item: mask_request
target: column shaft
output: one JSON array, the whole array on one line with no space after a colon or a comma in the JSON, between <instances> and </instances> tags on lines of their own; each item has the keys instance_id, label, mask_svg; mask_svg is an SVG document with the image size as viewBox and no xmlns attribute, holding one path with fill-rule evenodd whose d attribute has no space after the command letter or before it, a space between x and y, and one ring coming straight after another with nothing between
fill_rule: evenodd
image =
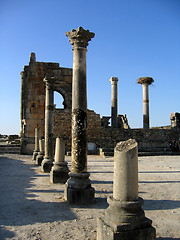
<instances>
[{"instance_id":1,"label":"column shaft","mask_svg":"<svg viewBox=\"0 0 180 240\"><path fill-rule=\"evenodd\" d=\"M53 148L52 144L53 130L53 107L54 109L53 100L53 89L52 91L51 86L47 86L46 84L46 100L45 117L45 158L50 158L50 160L53 156Z\"/></svg>"},{"instance_id":2,"label":"column shaft","mask_svg":"<svg viewBox=\"0 0 180 240\"><path fill-rule=\"evenodd\" d=\"M35 151L37 151L38 153L39 149L39 127L38 127L36 128L35 129Z\"/></svg>"},{"instance_id":3,"label":"column shaft","mask_svg":"<svg viewBox=\"0 0 180 240\"><path fill-rule=\"evenodd\" d=\"M72 99L72 171L73 173L77 173L86 172L87 170L87 139L86 135L87 121L87 96L86 91L87 93L86 86L86 49L84 48L75 48L73 51L73 76Z\"/></svg>"},{"instance_id":4,"label":"column shaft","mask_svg":"<svg viewBox=\"0 0 180 240\"><path fill-rule=\"evenodd\" d=\"M138 150L137 143L133 140L129 139L131 140L129 140L125 142L121 142L116 145L114 157L114 173L113 192L113 198L120 201L134 201L138 199Z\"/></svg>"},{"instance_id":5,"label":"column shaft","mask_svg":"<svg viewBox=\"0 0 180 240\"><path fill-rule=\"evenodd\" d=\"M45 172L50 172L51 168L53 164L53 152L54 154L53 147L53 116L54 102L53 83L53 79L50 78L50 79L45 78L44 81L46 84L46 91L45 110L45 154L44 159L42 162L42 170Z\"/></svg>"},{"instance_id":6,"label":"column shaft","mask_svg":"<svg viewBox=\"0 0 180 240\"><path fill-rule=\"evenodd\" d=\"M59 138L56 138L56 142L55 153L55 162L59 163L60 162L64 162L65 156L65 144L63 140Z\"/></svg>"},{"instance_id":7,"label":"column shaft","mask_svg":"<svg viewBox=\"0 0 180 240\"><path fill-rule=\"evenodd\" d=\"M142 84L143 88L143 128L145 129L149 129L149 88L148 90L149 86L146 82L145 84Z\"/></svg>"},{"instance_id":8,"label":"column shaft","mask_svg":"<svg viewBox=\"0 0 180 240\"><path fill-rule=\"evenodd\" d=\"M36 158L39 152L39 127L35 128L35 149L33 153L33 157L32 160L36 160Z\"/></svg>"},{"instance_id":9,"label":"column shaft","mask_svg":"<svg viewBox=\"0 0 180 240\"><path fill-rule=\"evenodd\" d=\"M118 97L117 86L118 78L116 77L111 77L110 82L111 80L111 125L113 128L117 128L118 126L118 117L117 119L118 111Z\"/></svg>"},{"instance_id":10,"label":"column shaft","mask_svg":"<svg viewBox=\"0 0 180 240\"><path fill-rule=\"evenodd\" d=\"M64 161L65 157L65 142L62 140L64 139L56 138L55 159L56 160L52 163L54 164L51 170L50 175L50 179L51 183L65 183L69 177L68 172L69 174L69 168L68 170L67 162Z\"/></svg>"}]
</instances>

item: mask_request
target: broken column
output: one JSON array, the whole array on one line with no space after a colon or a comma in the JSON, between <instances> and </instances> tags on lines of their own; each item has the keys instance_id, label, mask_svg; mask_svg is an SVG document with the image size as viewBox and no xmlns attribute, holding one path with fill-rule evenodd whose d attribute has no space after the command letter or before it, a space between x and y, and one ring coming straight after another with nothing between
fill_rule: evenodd
<instances>
[{"instance_id":1,"label":"broken column","mask_svg":"<svg viewBox=\"0 0 180 240\"><path fill-rule=\"evenodd\" d=\"M53 162L54 156L53 158L54 153L53 144L53 119L54 101L53 82L53 78L49 77L45 77L44 81L46 85L46 91L45 110L45 155L41 165L42 167L42 171L45 172L50 172L51 168L52 168Z\"/></svg>"},{"instance_id":2,"label":"broken column","mask_svg":"<svg viewBox=\"0 0 180 240\"><path fill-rule=\"evenodd\" d=\"M65 162L65 144L63 140L59 138L56 138L55 156L55 161L52 163L54 164L51 170L50 175L50 179L51 183L65 183L68 179L69 177L68 172L69 174L69 169L67 165L67 162Z\"/></svg>"},{"instance_id":3,"label":"broken column","mask_svg":"<svg viewBox=\"0 0 180 240\"><path fill-rule=\"evenodd\" d=\"M110 78L111 84L111 125L113 128L117 128L118 126L118 117L117 119L118 111L118 106L117 91L117 86L118 78L116 77L112 77Z\"/></svg>"},{"instance_id":4,"label":"broken column","mask_svg":"<svg viewBox=\"0 0 180 240\"><path fill-rule=\"evenodd\" d=\"M153 78L149 77L142 77L137 80L137 83L142 84L143 90L143 128L145 129L149 129L149 89L148 89L150 84L151 86L152 82L154 82Z\"/></svg>"},{"instance_id":5,"label":"broken column","mask_svg":"<svg viewBox=\"0 0 180 240\"><path fill-rule=\"evenodd\" d=\"M39 141L39 150L40 150L36 158L36 164L40 166L41 166L42 160L43 162L44 154L44 139L40 140Z\"/></svg>"},{"instance_id":6,"label":"broken column","mask_svg":"<svg viewBox=\"0 0 180 240\"><path fill-rule=\"evenodd\" d=\"M91 182L89 178L90 175L87 171L87 138L86 134L87 124L87 110L86 75L86 55L88 43L95 34L86 30L80 27L76 30L71 30L70 32L66 32L66 36L68 36L70 41L73 48L73 72L72 95L72 150L71 148L72 156L72 164L71 173L69 174L70 178L66 183L65 192L65 199L71 204L89 204L93 203L94 199L94 188L91 187Z\"/></svg>"},{"instance_id":7,"label":"broken column","mask_svg":"<svg viewBox=\"0 0 180 240\"><path fill-rule=\"evenodd\" d=\"M39 152L39 127L35 128L35 150L33 151L33 155L32 160L36 160L36 158Z\"/></svg>"},{"instance_id":8,"label":"broken column","mask_svg":"<svg viewBox=\"0 0 180 240\"><path fill-rule=\"evenodd\" d=\"M153 223L150 219L146 218L143 209L141 208L143 204L143 199L138 197L138 149L137 142L133 139L129 139L129 140L118 143L115 148L114 153L114 168L113 191L113 196L108 198L109 207L106 209L104 214L98 219L97 232L97 239L100 240L108 239L109 240L119 239L134 240L154 240L156 236L155 229L151 224Z\"/></svg>"}]
</instances>

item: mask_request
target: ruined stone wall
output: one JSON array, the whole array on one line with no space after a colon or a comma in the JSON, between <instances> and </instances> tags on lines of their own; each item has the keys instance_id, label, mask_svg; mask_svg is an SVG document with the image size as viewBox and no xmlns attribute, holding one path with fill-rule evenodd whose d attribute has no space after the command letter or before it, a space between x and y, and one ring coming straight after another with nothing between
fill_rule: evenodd
<instances>
[{"instance_id":1,"label":"ruined stone wall","mask_svg":"<svg viewBox=\"0 0 180 240\"><path fill-rule=\"evenodd\" d=\"M72 69L59 67L59 63L54 63L36 62L35 55L33 52L30 58L29 66L24 66L24 69L21 74L21 152L27 154L32 154L34 147L34 136L36 127L40 127L40 137L44 137L45 101L45 86L43 80L46 74L52 74L55 78L54 87L54 91L56 91L62 95L64 100L63 104L65 109L54 109L54 121L53 125L54 141L56 137L61 137L65 139L66 145L66 150L70 152L71 146L71 117L72 95ZM143 129L124 129L107 127L105 128L101 126L100 115L95 113L93 110L87 110L87 134L88 142L95 143L98 148L114 148L117 142L133 138L138 142L140 151L162 151L165 149L169 150L169 143L173 140L180 140L180 131L160 129L151 129L147 130Z\"/></svg>"},{"instance_id":2,"label":"ruined stone wall","mask_svg":"<svg viewBox=\"0 0 180 240\"><path fill-rule=\"evenodd\" d=\"M144 152L158 152L169 151L170 149L170 142L175 139L175 140L179 140L180 138L180 131L176 131L168 129L147 129L149 130L141 129L113 129L109 127L110 128L102 128L101 133L101 140L96 144L99 144L101 148L107 147L110 148L114 148L118 142L122 141L127 140L131 138L135 139L138 143L138 145L139 151Z\"/></svg>"},{"instance_id":3,"label":"ruined stone wall","mask_svg":"<svg viewBox=\"0 0 180 240\"><path fill-rule=\"evenodd\" d=\"M54 91L55 91L62 95L64 108L62 109L55 109L53 116L53 127L54 139L57 137L61 137L65 139L67 150L71 150L71 128L72 94L72 69L59 67L59 63L53 63L37 62L34 53L31 53L30 59L29 66L25 66L21 74L21 140L21 152L25 154L31 154L34 149L34 142L35 128L38 127L40 128L40 137L44 138L45 116L45 85L43 81L44 77L48 74L55 77L54 87ZM100 137L101 122L100 124L100 115L91 110L87 110L87 126L88 124L87 133L88 139L92 142L97 142Z\"/></svg>"},{"instance_id":4,"label":"ruined stone wall","mask_svg":"<svg viewBox=\"0 0 180 240\"><path fill-rule=\"evenodd\" d=\"M58 137L62 137L65 141L66 145L66 151L70 151L71 149L71 109L55 109L54 112L53 116L54 120L54 125L53 130L54 138ZM100 115L95 113L93 110L87 110L87 134L88 142L92 142L96 143L99 142L101 133L101 128Z\"/></svg>"},{"instance_id":5,"label":"ruined stone wall","mask_svg":"<svg viewBox=\"0 0 180 240\"><path fill-rule=\"evenodd\" d=\"M39 126L40 132L40 137L44 138L45 116L45 86L43 81L44 77L48 74L54 74L57 80L54 85L55 86L54 90L58 92L63 96L64 100L63 104L66 109L71 108L72 96L71 98L72 92L72 69L59 67L59 63L36 62L35 54L31 53L30 59L29 66L25 66L21 74L21 116L20 114L21 122L21 130L20 134L21 138L21 152L24 154L31 154L34 149L34 142L35 128Z\"/></svg>"}]
</instances>

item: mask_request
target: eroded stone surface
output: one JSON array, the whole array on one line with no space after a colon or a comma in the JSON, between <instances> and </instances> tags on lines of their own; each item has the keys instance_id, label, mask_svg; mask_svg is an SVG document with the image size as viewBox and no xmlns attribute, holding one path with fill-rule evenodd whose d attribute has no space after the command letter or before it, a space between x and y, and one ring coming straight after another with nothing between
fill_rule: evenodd
<instances>
[{"instance_id":1,"label":"eroded stone surface","mask_svg":"<svg viewBox=\"0 0 180 240\"><path fill-rule=\"evenodd\" d=\"M128 150L132 149L137 146L137 141L136 143L135 139L130 139L126 141L122 141L118 143L117 144L115 150L118 151L122 152L123 151L130 151Z\"/></svg>"}]
</instances>

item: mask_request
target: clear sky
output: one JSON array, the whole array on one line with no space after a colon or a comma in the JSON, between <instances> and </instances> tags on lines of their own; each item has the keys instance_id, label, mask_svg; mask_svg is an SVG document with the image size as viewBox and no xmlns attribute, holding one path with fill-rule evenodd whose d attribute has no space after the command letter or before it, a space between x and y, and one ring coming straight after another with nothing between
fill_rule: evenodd
<instances>
[{"instance_id":1,"label":"clear sky","mask_svg":"<svg viewBox=\"0 0 180 240\"><path fill-rule=\"evenodd\" d=\"M170 125L170 112L180 112L180 0L75 0L5 0L0 0L0 112L0 134L20 134L20 90L21 82L20 73L25 65L29 65L30 52L36 52L36 61L51 62L58 62L63 67L72 67L72 48L65 33L80 26L95 33L95 37L89 43L87 55L87 76L88 108L94 110L102 116L110 116L111 106L111 84L108 79L113 76L119 78L118 87L118 114L126 114L131 128L142 128L142 86L136 83L137 78L147 76L153 77L155 83L149 88L150 100L150 126Z\"/></svg>"}]
</instances>

